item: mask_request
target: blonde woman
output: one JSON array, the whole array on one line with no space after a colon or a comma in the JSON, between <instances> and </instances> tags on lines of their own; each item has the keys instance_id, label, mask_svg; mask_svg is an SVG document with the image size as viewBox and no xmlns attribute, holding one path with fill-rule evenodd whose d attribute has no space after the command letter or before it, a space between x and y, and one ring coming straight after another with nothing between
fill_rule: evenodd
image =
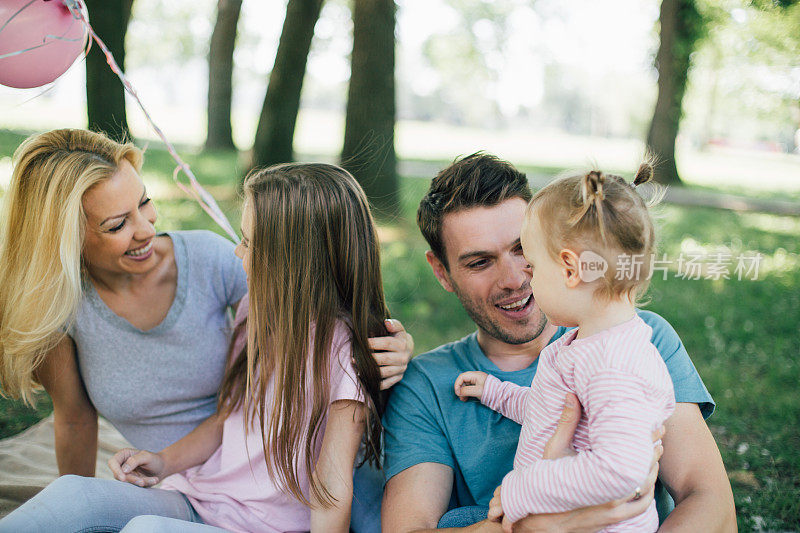
<instances>
[{"instance_id":1,"label":"blonde woman","mask_svg":"<svg viewBox=\"0 0 800 533\"><path fill-rule=\"evenodd\" d=\"M97 445L97 414L103 415L138 449L162 449L185 436L216 411L216 396L225 371L225 356L230 337L228 312L246 293L246 277L230 242L208 231L155 233L156 210L139 175L143 153L132 144L118 144L103 135L83 130L61 129L30 137L16 150L11 184L5 196L0 241L0 383L4 394L31 402L37 389L44 388L53 399L56 455L60 474L94 475ZM387 326L394 335L370 340L383 376L382 388L390 386L402 377L414 343L397 321ZM61 483L64 494L82 490L81 478L70 476Z\"/></svg>"}]
</instances>

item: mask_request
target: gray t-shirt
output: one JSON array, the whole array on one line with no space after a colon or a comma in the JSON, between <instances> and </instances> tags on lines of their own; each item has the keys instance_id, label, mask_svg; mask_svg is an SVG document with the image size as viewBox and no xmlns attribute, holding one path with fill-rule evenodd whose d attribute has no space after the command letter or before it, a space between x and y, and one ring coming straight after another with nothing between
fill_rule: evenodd
<instances>
[{"instance_id":1,"label":"gray t-shirt","mask_svg":"<svg viewBox=\"0 0 800 533\"><path fill-rule=\"evenodd\" d=\"M102 300L91 283L84 283L84 297L74 325L68 332L76 344L80 372L90 398L99 413L110 421L133 446L158 451L183 437L215 411L217 394L224 373L231 330L228 308L242 298L247 290L245 274L240 260L234 254L232 243L209 231L182 231L167 233L172 240L178 274L175 298L164 320L156 327L147 331L140 330L112 311Z\"/></svg>"}]
</instances>

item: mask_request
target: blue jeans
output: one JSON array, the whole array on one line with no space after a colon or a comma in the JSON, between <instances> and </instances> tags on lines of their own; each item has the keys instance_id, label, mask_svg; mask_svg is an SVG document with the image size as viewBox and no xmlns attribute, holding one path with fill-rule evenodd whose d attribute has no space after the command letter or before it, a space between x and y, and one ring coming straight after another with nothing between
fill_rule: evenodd
<instances>
[{"instance_id":1,"label":"blue jeans","mask_svg":"<svg viewBox=\"0 0 800 533\"><path fill-rule=\"evenodd\" d=\"M208 525L155 515L141 515L131 519L128 523L121 531L121 533L223 533L227 530Z\"/></svg>"},{"instance_id":2,"label":"blue jeans","mask_svg":"<svg viewBox=\"0 0 800 533\"><path fill-rule=\"evenodd\" d=\"M437 527L441 529L446 528L466 527L486 519L489 508L485 506L469 506L452 509L443 515L439 521Z\"/></svg>"},{"instance_id":3,"label":"blue jeans","mask_svg":"<svg viewBox=\"0 0 800 533\"><path fill-rule=\"evenodd\" d=\"M141 515L154 515L177 519L186 523L202 524L202 520L185 497L180 492L151 488L143 488L119 481L67 475L57 479L31 499L0 521L0 533L72 532L79 533L119 532L134 518Z\"/></svg>"},{"instance_id":4,"label":"blue jeans","mask_svg":"<svg viewBox=\"0 0 800 533\"><path fill-rule=\"evenodd\" d=\"M0 533L53 532L67 531L77 533L119 532L124 528L125 533L137 531L222 531L210 526L200 526L202 520L185 497L180 492L153 488L146 489L124 482L67 475L57 479L31 499L0 521ZM351 521L351 528L354 533L379 533L383 477L381 472L365 465L355 471Z\"/></svg>"}]
</instances>

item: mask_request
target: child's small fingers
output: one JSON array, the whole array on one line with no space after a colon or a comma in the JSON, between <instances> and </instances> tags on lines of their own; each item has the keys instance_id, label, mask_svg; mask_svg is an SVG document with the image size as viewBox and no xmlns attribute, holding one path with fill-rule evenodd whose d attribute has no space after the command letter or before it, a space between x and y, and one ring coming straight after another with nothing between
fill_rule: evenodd
<instances>
[{"instance_id":1,"label":"child's small fingers","mask_svg":"<svg viewBox=\"0 0 800 533\"><path fill-rule=\"evenodd\" d=\"M141 476L137 474L133 473L134 474L128 474L124 475L122 481L138 486L143 486L143 480Z\"/></svg>"},{"instance_id":2,"label":"child's small fingers","mask_svg":"<svg viewBox=\"0 0 800 533\"><path fill-rule=\"evenodd\" d=\"M147 463L150 455L147 451L141 451L128 458L122 466L123 472L128 473L133 472L137 468L142 465Z\"/></svg>"},{"instance_id":3,"label":"child's small fingers","mask_svg":"<svg viewBox=\"0 0 800 533\"><path fill-rule=\"evenodd\" d=\"M481 392L478 386L470 384L466 384L461 387L461 392L460 396L465 397L481 397Z\"/></svg>"},{"instance_id":4,"label":"child's small fingers","mask_svg":"<svg viewBox=\"0 0 800 533\"><path fill-rule=\"evenodd\" d=\"M121 467L129 457L135 454L135 450L129 448L125 448L115 453L109 460L107 464L115 474L122 474Z\"/></svg>"},{"instance_id":5,"label":"child's small fingers","mask_svg":"<svg viewBox=\"0 0 800 533\"><path fill-rule=\"evenodd\" d=\"M107 462L108 466L112 472L115 478L122 481L124 480L124 475L121 469L120 464L117 462L116 457L111 457Z\"/></svg>"}]
</instances>

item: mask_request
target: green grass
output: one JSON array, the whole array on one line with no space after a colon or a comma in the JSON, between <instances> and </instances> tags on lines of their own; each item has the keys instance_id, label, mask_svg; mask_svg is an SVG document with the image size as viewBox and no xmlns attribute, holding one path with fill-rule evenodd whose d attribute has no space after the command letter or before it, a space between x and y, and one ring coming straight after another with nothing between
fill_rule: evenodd
<instances>
[{"instance_id":1,"label":"green grass","mask_svg":"<svg viewBox=\"0 0 800 533\"><path fill-rule=\"evenodd\" d=\"M661 249L671 259L693 252L713 253L724 244L735 259L738 254L756 252L763 254L758 281L737 280L731 265L731 280L687 280L670 273L667 280L654 279L650 292L652 300L648 307L668 319L681 336L699 372L719 406L709 421L732 481L740 530L769 529L797 529L800 518L800 398L795 391L800 378L800 336L797 331L800 319L800 218L747 214L710 209L661 206L658 217ZM440 289L423 257L426 246L413 222L416 205L428 186L425 179L403 178L401 195L403 217L382 226L385 289L391 313L402 321L415 338L418 353L463 336L475 328L454 296ZM218 229L193 201L185 199L171 184L172 161L166 154L152 148L147 155L143 174L158 206L160 229L203 228ZM239 220L238 201L233 184L242 173L235 154L183 154L201 181L210 185L236 228ZM8 400L0 400L0 437L12 435L49 413L51 406L44 400L37 411ZM0 188L10 153L24 136L0 129Z\"/></svg>"}]
</instances>

